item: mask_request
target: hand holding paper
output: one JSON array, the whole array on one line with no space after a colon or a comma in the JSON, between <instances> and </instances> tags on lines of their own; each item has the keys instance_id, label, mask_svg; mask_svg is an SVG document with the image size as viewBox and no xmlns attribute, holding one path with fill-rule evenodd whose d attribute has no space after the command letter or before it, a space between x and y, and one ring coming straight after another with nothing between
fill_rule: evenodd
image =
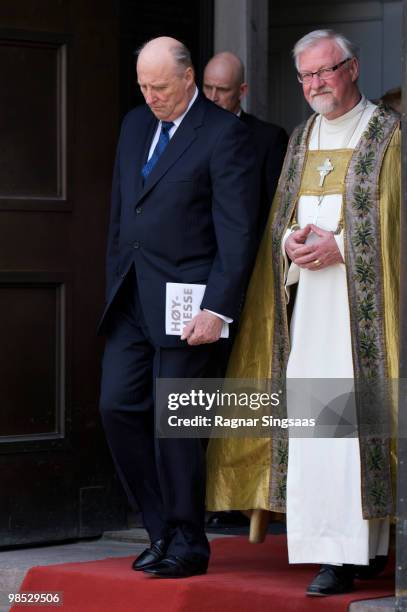
<instances>
[{"instance_id":1,"label":"hand holding paper","mask_svg":"<svg viewBox=\"0 0 407 612\"><path fill-rule=\"evenodd\" d=\"M181 336L181 340L187 340L189 345L197 345L207 343L211 343L217 341L220 337L224 323L218 316L206 311L202 311L194 317L185 327Z\"/></svg>"},{"instance_id":2,"label":"hand holding paper","mask_svg":"<svg viewBox=\"0 0 407 612\"><path fill-rule=\"evenodd\" d=\"M183 283L166 283L166 335L179 335L183 339L187 340L189 345L195 345L217 341L221 337L226 339L229 335L229 329L228 324L215 314L207 311L201 311L200 307L204 294L206 286L201 284Z\"/></svg>"}]
</instances>

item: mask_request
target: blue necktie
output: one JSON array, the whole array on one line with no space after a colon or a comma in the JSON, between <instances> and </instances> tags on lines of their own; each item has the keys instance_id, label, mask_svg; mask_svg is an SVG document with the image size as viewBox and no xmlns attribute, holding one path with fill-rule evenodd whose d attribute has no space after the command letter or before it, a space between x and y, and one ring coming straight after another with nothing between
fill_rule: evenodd
<instances>
[{"instance_id":1,"label":"blue necktie","mask_svg":"<svg viewBox=\"0 0 407 612\"><path fill-rule=\"evenodd\" d=\"M170 140L169 133L170 129L174 126L173 122L161 121L161 130L159 138L154 150L150 158L147 162L142 169L142 174L145 181L150 173L167 146Z\"/></svg>"}]
</instances>

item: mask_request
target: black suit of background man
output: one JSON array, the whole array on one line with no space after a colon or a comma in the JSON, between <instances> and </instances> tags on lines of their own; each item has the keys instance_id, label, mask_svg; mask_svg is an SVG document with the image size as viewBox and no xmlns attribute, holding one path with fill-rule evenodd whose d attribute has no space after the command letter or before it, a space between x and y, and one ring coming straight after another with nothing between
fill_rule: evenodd
<instances>
[{"instance_id":1,"label":"black suit of background man","mask_svg":"<svg viewBox=\"0 0 407 612\"><path fill-rule=\"evenodd\" d=\"M240 118L247 126L251 134L256 153L257 165L260 175L260 204L258 220L258 234L260 239L265 228L278 182L288 143L288 138L284 129L274 124L262 120L242 110L240 114Z\"/></svg>"}]
</instances>

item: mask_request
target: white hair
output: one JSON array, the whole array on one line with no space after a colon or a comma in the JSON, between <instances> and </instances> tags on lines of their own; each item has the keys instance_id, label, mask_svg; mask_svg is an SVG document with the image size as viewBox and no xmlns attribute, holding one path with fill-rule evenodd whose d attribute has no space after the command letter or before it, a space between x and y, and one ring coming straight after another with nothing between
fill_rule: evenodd
<instances>
[{"instance_id":1,"label":"white hair","mask_svg":"<svg viewBox=\"0 0 407 612\"><path fill-rule=\"evenodd\" d=\"M334 41L343 52L343 59L345 59L357 56L357 47L343 35L330 29L319 29L311 32L302 37L295 45L292 52L297 70L299 69L298 60L300 54L308 48L313 46L322 40L326 39Z\"/></svg>"}]
</instances>

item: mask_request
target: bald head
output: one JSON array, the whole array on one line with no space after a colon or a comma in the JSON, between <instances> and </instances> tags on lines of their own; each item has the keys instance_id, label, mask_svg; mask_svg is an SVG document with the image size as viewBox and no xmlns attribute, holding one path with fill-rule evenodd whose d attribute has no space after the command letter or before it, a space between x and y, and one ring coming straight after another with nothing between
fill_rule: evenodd
<instances>
[{"instance_id":1,"label":"bald head","mask_svg":"<svg viewBox=\"0 0 407 612\"><path fill-rule=\"evenodd\" d=\"M214 56L208 63L204 72L204 82L203 89L206 96L221 107L234 113L240 112L240 105L241 101L247 92L247 83L244 82L244 67L242 61L237 56L230 52L223 52Z\"/></svg>"},{"instance_id":2,"label":"bald head","mask_svg":"<svg viewBox=\"0 0 407 612\"><path fill-rule=\"evenodd\" d=\"M229 78L233 80L236 85L241 85L244 81L244 67L242 62L239 57L231 52L227 51L216 54L210 59L206 67L205 72L208 71L212 72L221 71L228 74Z\"/></svg>"},{"instance_id":3,"label":"bald head","mask_svg":"<svg viewBox=\"0 0 407 612\"><path fill-rule=\"evenodd\" d=\"M140 60L150 62L157 60L161 62L168 60L169 62L173 61L180 73L187 68L192 66L191 56L189 51L185 45L174 38L163 36L151 40L145 43L137 52L138 58L137 64Z\"/></svg>"},{"instance_id":4,"label":"bald head","mask_svg":"<svg viewBox=\"0 0 407 612\"><path fill-rule=\"evenodd\" d=\"M138 82L146 102L156 117L164 121L172 121L183 114L194 94L195 88L194 75L189 50L179 41L170 37L160 37L149 41L138 51L137 70Z\"/></svg>"}]
</instances>

